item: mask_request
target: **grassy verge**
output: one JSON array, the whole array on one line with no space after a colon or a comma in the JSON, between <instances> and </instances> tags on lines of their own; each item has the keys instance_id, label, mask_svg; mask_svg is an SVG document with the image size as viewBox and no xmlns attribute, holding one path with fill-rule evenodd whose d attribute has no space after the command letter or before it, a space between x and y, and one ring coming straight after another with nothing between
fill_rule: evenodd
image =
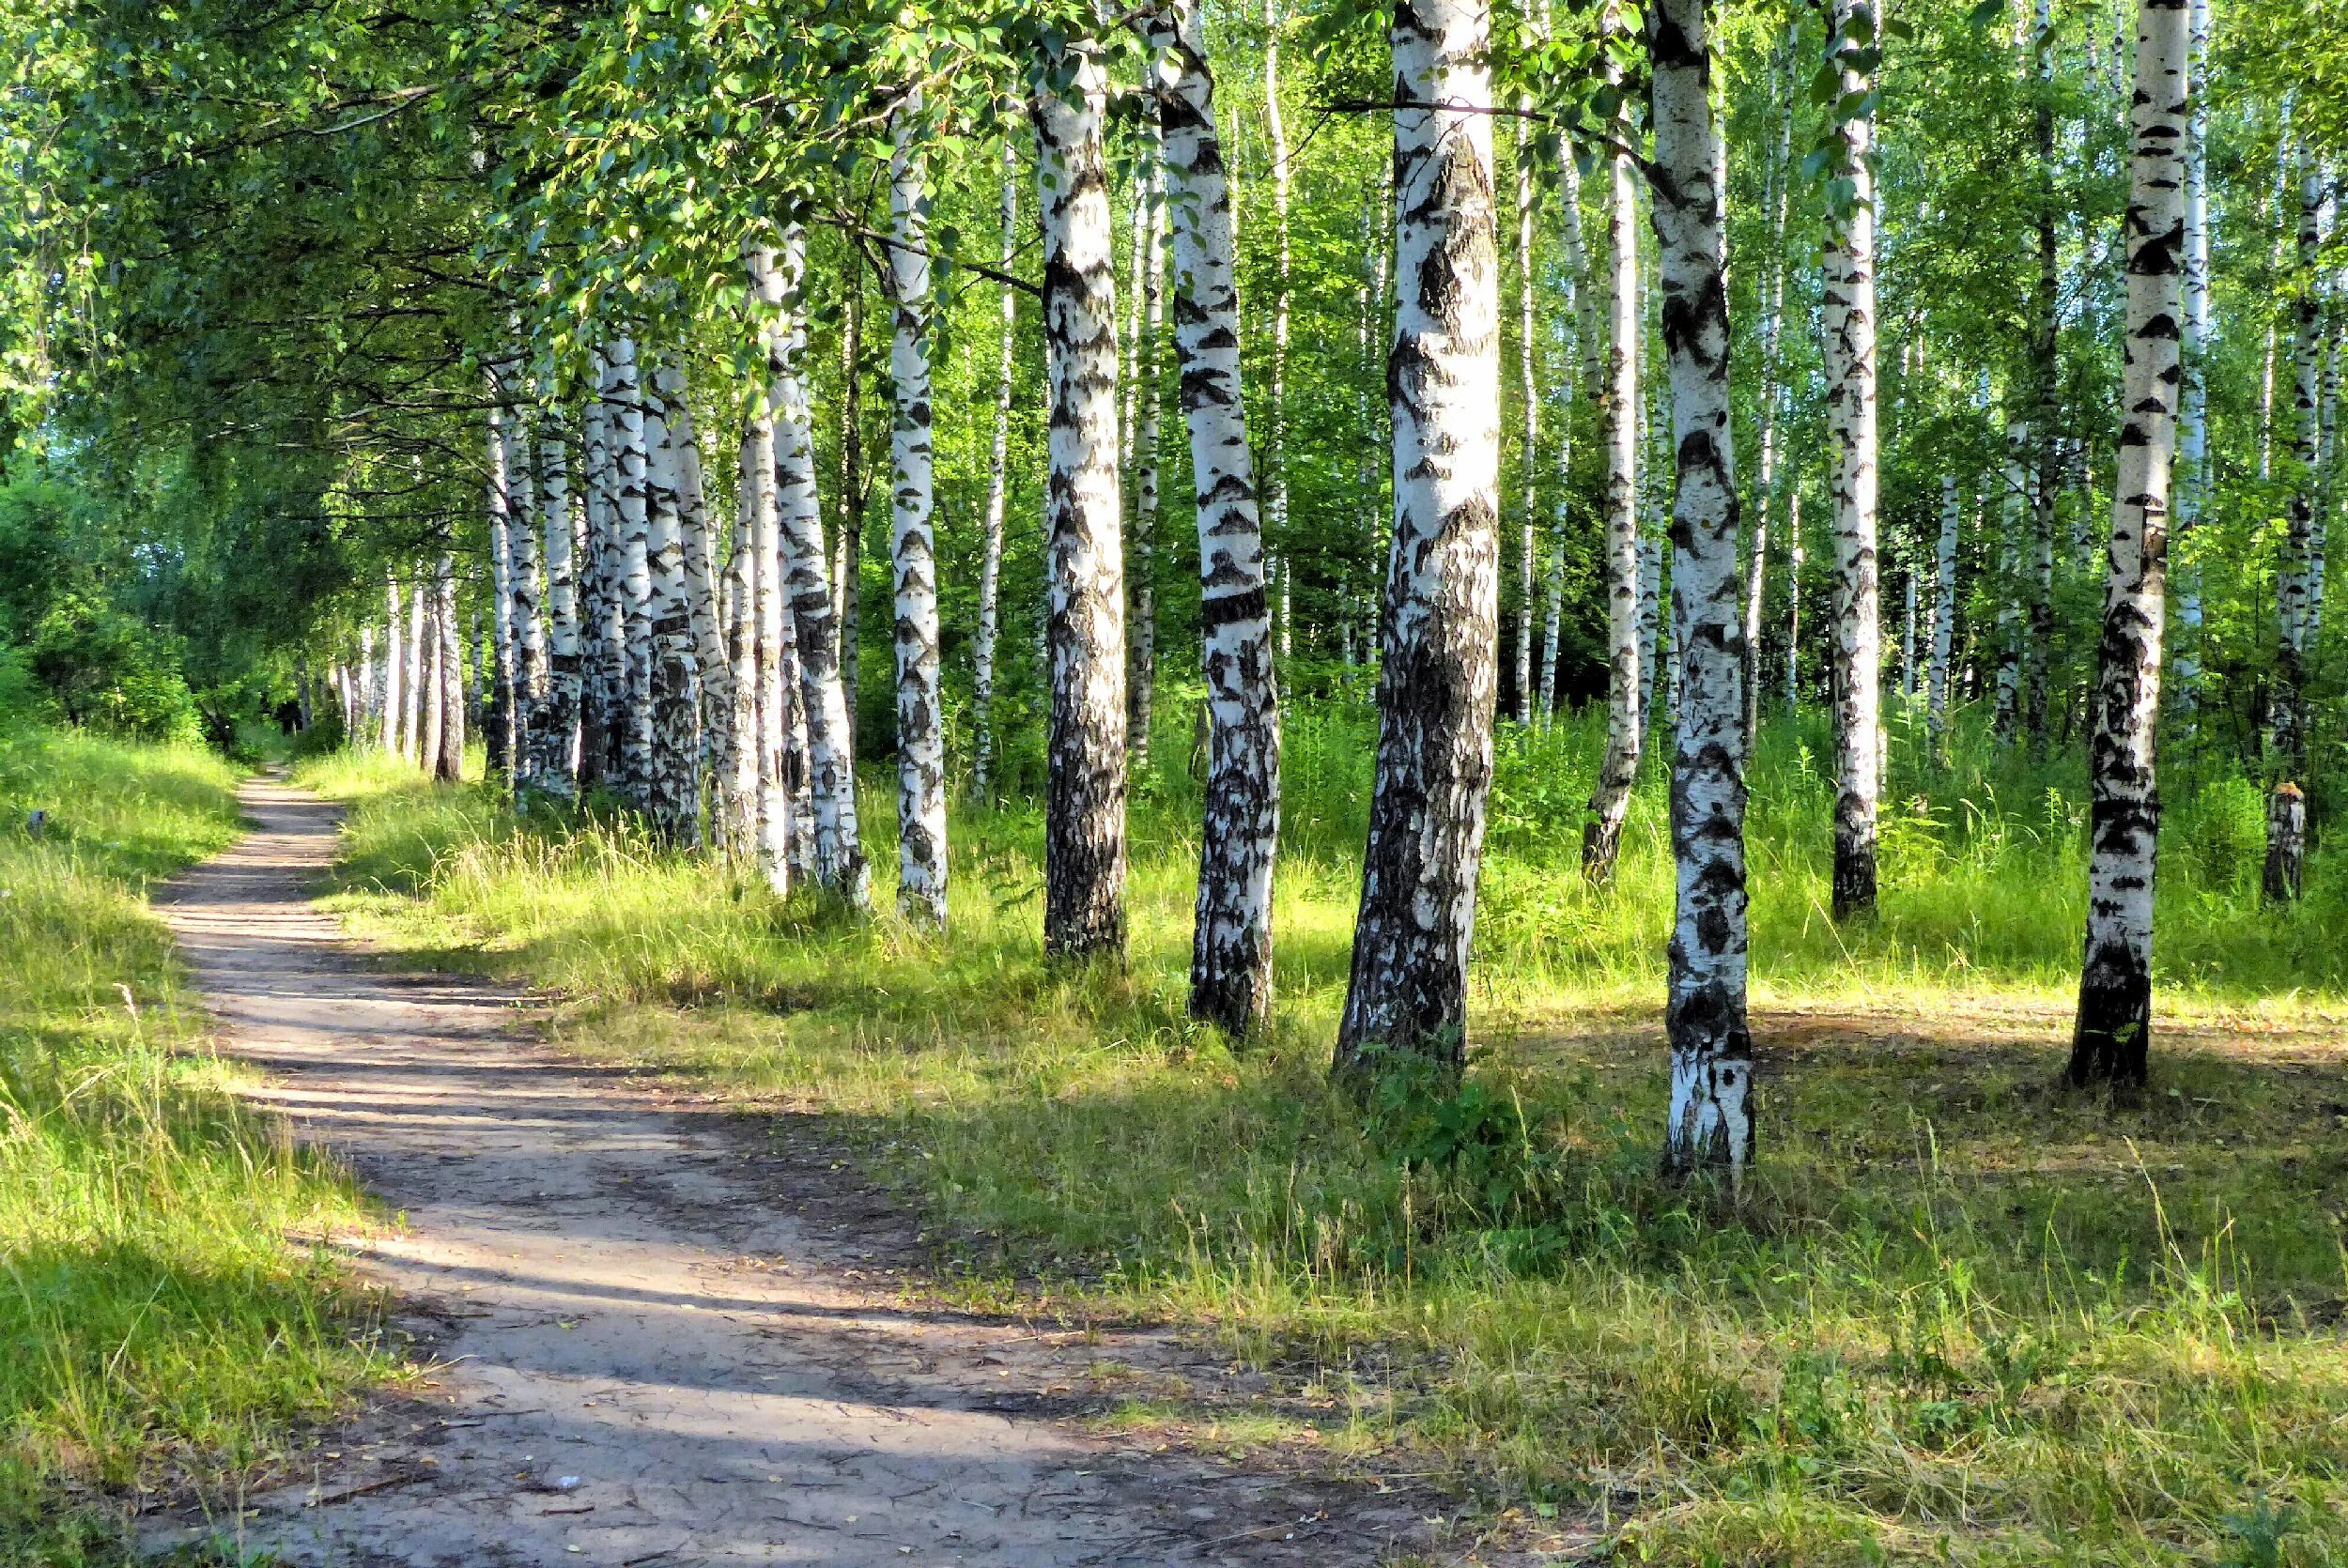
<instances>
[{"instance_id":1,"label":"grassy verge","mask_svg":"<svg viewBox=\"0 0 2348 1568\"><path fill-rule=\"evenodd\" d=\"M604 823L518 824L480 790L435 791L354 758L313 766L310 780L351 800L346 904L414 951L530 978L569 997L559 1029L576 1050L671 1067L764 1104L820 1112L872 1150L874 1167L971 1248L975 1289L1032 1269L1060 1299L1191 1321L1285 1375L1326 1417L1293 1434L1376 1470L1447 1466L1532 1516L1593 1517L1619 1558L1673 1562L2333 1562L2347 1555L2348 1363L2338 1330L2347 1294L2339 1216L2348 1210L2341 880L2319 860L2305 908L2274 915L2254 898L2256 792L2221 776L2173 793L2162 914L2163 1034L2154 1094L2124 1107L2055 1091L2080 923L2079 781L1963 742L1946 769L1896 753L1883 919L1853 932L1823 920L1827 801L1816 734L1774 730L1753 773L1757 1022L1767 1053L1764 1170L1742 1203L1660 1191L1651 1178L1665 1085L1657 999L1668 884L1657 795L1641 795L1617 885L1593 893L1571 861L1597 736L1583 726L1505 745L1479 935L1476 1068L1460 1094L1431 1102L1398 1093L1365 1114L1332 1099L1321 1079L1344 976L1367 750L1360 714L1301 708L1291 725L1274 1038L1241 1053L1183 1018L1194 807L1176 733L1135 799L1130 974L1050 975L1037 964L1039 821L1026 808L964 810L955 823L954 935L927 942L885 920L855 930Z\"/></svg>"},{"instance_id":2,"label":"grassy verge","mask_svg":"<svg viewBox=\"0 0 2348 1568\"><path fill-rule=\"evenodd\" d=\"M294 1153L231 1099L229 1071L206 1052L164 931L140 902L145 885L232 841L239 826L227 767L197 750L121 745L76 734L24 730L0 736L0 1565L127 1561L122 1510L156 1489L225 1484L272 1458L288 1422L329 1412L380 1364L363 1338L368 1314L328 1262L291 1237L360 1218L356 1192L335 1174ZM38 839L23 826L34 807L49 816Z\"/></svg>"}]
</instances>

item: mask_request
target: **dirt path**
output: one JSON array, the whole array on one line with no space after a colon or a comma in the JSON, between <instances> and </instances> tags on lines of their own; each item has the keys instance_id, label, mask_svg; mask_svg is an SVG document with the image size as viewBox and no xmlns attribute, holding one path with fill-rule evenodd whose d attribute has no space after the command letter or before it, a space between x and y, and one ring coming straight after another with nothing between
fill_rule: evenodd
<instances>
[{"instance_id":1,"label":"dirt path","mask_svg":"<svg viewBox=\"0 0 2348 1568\"><path fill-rule=\"evenodd\" d=\"M158 899L223 1026L228 1049L270 1074L263 1098L347 1161L407 1223L359 1242L365 1270L429 1315L440 1367L422 1400L376 1412L318 1446L306 1482L250 1499L245 1516L209 1528L304 1564L988 1563L1004 1564L1374 1563L1422 1530L1410 1499L1294 1476L1226 1473L1193 1458L1128 1449L1044 1416L999 1409L1012 1384L1120 1354L1117 1343L1058 1345L1024 1324L904 1307L859 1285L746 1162L741 1140L537 1049L520 1025L516 994L484 983L373 968L308 895L334 853L334 808L285 785L253 783L241 797L258 830ZM199 1532L183 1521L150 1535L160 1546Z\"/></svg>"}]
</instances>

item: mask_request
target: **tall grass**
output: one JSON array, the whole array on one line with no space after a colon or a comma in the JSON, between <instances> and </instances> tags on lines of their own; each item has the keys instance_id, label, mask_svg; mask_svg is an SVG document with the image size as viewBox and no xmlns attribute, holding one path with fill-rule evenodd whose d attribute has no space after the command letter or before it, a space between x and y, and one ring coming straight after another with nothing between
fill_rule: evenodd
<instances>
[{"instance_id":1,"label":"tall grass","mask_svg":"<svg viewBox=\"0 0 2348 1568\"><path fill-rule=\"evenodd\" d=\"M1829 802L1820 730L1775 725L1753 767L1754 958L1767 1071L1763 1170L1740 1203L1653 1181L1664 1091L1657 1004L1669 886L1659 780L1642 786L1615 884L1594 892L1578 878L1579 822L1599 737L1586 721L1504 736L1477 940L1475 1069L1459 1094L1344 1103L1323 1081L1356 893L1371 719L1359 706L1300 704L1289 720L1278 1014L1270 1038L1241 1053L1182 1016L1195 838L1188 713L1174 699L1135 793L1130 972L1051 973L1038 963L1040 820L1020 801L957 814L952 936L927 941L886 918L860 929L652 845L616 821L517 823L481 790L433 790L362 759L315 764L308 777L351 799L345 903L412 948L531 978L570 997L560 1030L576 1050L671 1066L762 1105L822 1113L959 1243L973 1292L1033 1270L1058 1299L1185 1320L1290 1377L1322 1442L1367 1468L1450 1467L1533 1512L1593 1515L1621 1556L1676 1562L2335 1561L2348 1552L2339 1491L2348 1443L2340 1213L2348 1209L2339 878L2318 859L2307 907L2276 915L2255 899L2257 792L2220 776L2172 792L2159 946L2165 1018L2155 1092L2139 1105L2072 1097L2052 1086L2080 932L2081 783L2075 766L2006 758L1967 728L1939 766L1896 736L1882 919L1852 930L1824 919Z\"/></svg>"},{"instance_id":2,"label":"tall grass","mask_svg":"<svg viewBox=\"0 0 2348 1568\"><path fill-rule=\"evenodd\" d=\"M369 1316L325 1259L295 1237L360 1217L355 1191L335 1174L298 1155L230 1097L228 1074L206 1050L165 932L140 902L146 884L230 842L239 829L229 770L197 749L125 745L72 733L21 730L0 737L0 1564L113 1562L129 1555L116 1519L146 1492L227 1481L278 1453L286 1422L331 1409L382 1360L360 1343ZM32 809L48 814L39 838L24 829Z\"/></svg>"}]
</instances>

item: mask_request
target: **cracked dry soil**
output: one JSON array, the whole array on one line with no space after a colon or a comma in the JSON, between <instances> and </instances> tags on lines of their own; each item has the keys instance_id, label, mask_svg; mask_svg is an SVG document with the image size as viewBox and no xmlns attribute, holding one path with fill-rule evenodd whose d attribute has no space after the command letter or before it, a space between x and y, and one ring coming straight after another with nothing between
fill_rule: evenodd
<instances>
[{"instance_id":1,"label":"cracked dry soil","mask_svg":"<svg viewBox=\"0 0 2348 1568\"><path fill-rule=\"evenodd\" d=\"M144 1544L160 1548L212 1536L301 1565L785 1564L1372 1564L1429 1545L1423 1498L1299 1472L1249 1473L1180 1452L1149 1453L1062 1420L1072 1402L1006 1400L1011 1384L1082 1386L1084 1366L1105 1360L1163 1368L1182 1353L1166 1334L1052 1334L1012 1320L906 1306L759 1178L738 1133L537 1047L516 992L475 980L377 968L309 897L335 853L337 809L283 783L254 781L239 796L255 831L157 898L220 1025L224 1050L267 1074L255 1097L346 1163L405 1223L347 1241L432 1359L425 1388L316 1436L299 1476L247 1498L233 1517L150 1519Z\"/></svg>"}]
</instances>

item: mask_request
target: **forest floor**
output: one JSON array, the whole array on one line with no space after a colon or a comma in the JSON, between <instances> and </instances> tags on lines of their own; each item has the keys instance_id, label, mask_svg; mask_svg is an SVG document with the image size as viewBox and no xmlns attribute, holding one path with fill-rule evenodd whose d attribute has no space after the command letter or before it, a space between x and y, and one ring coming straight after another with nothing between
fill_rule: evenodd
<instances>
[{"instance_id":1,"label":"forest floor","mask_svg":"<svg viewBox=\"0 0 2348 1568\"><path fill-rule=\"evenodd\" d=\"M1831 798L1804 763L1813 736L1769 733L1755 770L1754 1029L1763 1060L1763 1156L1744 1194L1665 1188L1653 1176L1665 1095L1660 964L1671 877L1660 788L1641 792L1614 884L1585 885L1570 831L1594 735L1516 739L1480 899L1469 1076L1455 1094L1397 1082L1362 1106L1330 1091L1326 1074L1358 882L1359 732L1300 708L1283 776L1295 808L1281 874L1279 1011L1264 1037L1237 1047L1184 1016L1197 811L1176 777L1135 795L1127 968L1059 971L1037 961L1040 820L1031 804L961 805L950 937L773 897L753 875L650 842L623 812L517 815L488 788L437 789L371 754L318 759L301 776L349 804L329 906L407 963L522 985L545 1001L543 1038L564 1059L737 1122L803 1182L836 1161L886 1188L931 1305L1082 1325L1156 1324L1179 1335L1180 1370L1100 1389L1093 1435L1442 1489L1512 1543L1594 1560L1699 1564L2305 1564L2348 1560L2348 1065L2344 885L2326 860L2295 910L2258 901L2255 792L2222 780L2182 794L2165 823L2161 1017L2151 1093L2121 1100L2060 1086L2083 882L2078 780L1969 747L1914 783L1880 919L1839 928L1823 916ZM894 859L886 788L865 792L875 871Z\"/></svg>"},{"instance_id":2,"label":"forest floor","mask_svg":"<svg viewBox=\"0 0 2348 1568\"><path fill-rule=\"evenodd\" d=\"M205 1542L305 1564L783 1563L1373 1563L1413 1553L1508 1560L1450 1532L1439 1495L1294 1443L1259 1443L1220 1454L1215 1422L1122 1429L1083 1417L1156 1398L1279 1425L1268 1383L1160 1330L1049 1314L972 1311L923 1294L923 1240L812 1122L780 1134L634 1074L560 1059L536 1043L522 993L485 980L399 971L371 961L310 898L336 854L338 808L280 783L253 781L239 795L256 830L157 899L234 1057L263 1070L249 1093L352 1170L398 1222L343 1226L327 1240L393 1294L425 1376L317 1434L261 1486L222 1510L150 1516L142 1534L150 1549Z\"/></svg>"}]
</instances>

